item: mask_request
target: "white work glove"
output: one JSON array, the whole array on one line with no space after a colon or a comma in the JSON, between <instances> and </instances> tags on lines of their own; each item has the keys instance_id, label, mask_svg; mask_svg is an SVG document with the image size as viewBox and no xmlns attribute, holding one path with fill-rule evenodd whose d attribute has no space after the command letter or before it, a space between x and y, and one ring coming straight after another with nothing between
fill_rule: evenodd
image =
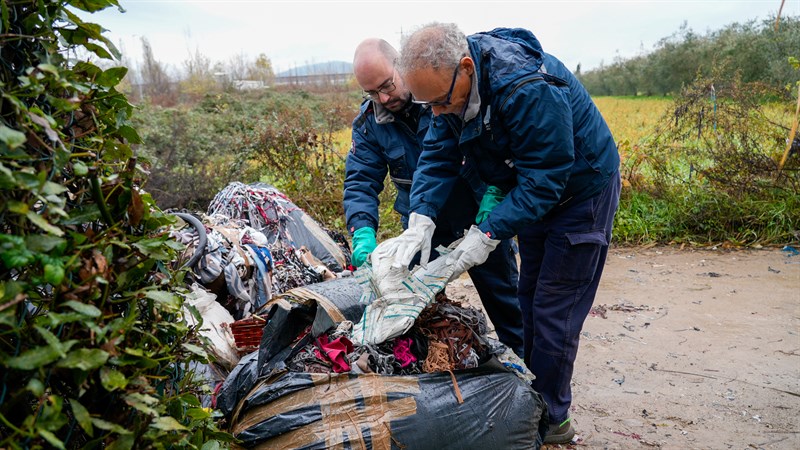
<instances>
[{"instance_id":1,"label":"white work glove","mask_svg":"<svg viewBox=\"0 0 800 450\"><path fill-rule=\"evenodd\" d=\"M490 253L496 248L500 241L492 239L483 232L474 224L469 230L460 244L451 252L447 255L446 264L450 265L454 265L454 271L450 278L451 281L457 278L467 270L483 263L487 260Z\"/></svg>"},{"instance_id":2,"label":"white work glove","mask_svg":"<svg viewBox=\"0 0 800 450\"><path fill-rule=\"evenodd\" d=\"M415 213L410 213L408 228L401 235L380 244L376 249L372 258L374 267L377 258L393 258L392 267L396 268L407 267L411 262L417 252L421 251L420 265L426 267L430 257L431 249L431 241L435 227L433 220L426 216Z\"/></svg>"}]
</instances>

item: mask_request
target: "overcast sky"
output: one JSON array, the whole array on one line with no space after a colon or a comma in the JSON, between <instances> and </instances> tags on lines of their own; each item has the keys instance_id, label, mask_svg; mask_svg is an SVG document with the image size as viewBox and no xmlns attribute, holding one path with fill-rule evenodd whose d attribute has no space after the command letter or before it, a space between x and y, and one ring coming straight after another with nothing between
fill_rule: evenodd
<instances>
[{"instance_id":1,"label":"overcast sky","mask_svg":"<svg viewBox=\"0 0 800 450\"><path fill-rule=\"evenodd\" d=\"M106 34L136 64L141 58L141 36L148 38L156 59L178 70L191 53L198 51L213 61L227 61L236 55L245 55L251 60L263 52L270 58L276 73L306 64L336 60L351 61L355 46L366 37L382 37L399 49L400 35L432 21L454 22L467 34L499 27L520 27L530 29L540 40L544 50L558 57L573 71L579 62L584 71L613 61L615 57L629 58L651 50L659 40L676 32L684 22L695 32L701 34L733 23L767 19L777 14L782 0L655 0L625 1L581 0L496 2L480 1L411 1L399 2L377 1L277 1L255 0L246 1L172 0L120 0L124 13L112 8L84 18L109 30ZM787 0L781 16L800 16L800 0Z\"/></svg>"}]
</instances>

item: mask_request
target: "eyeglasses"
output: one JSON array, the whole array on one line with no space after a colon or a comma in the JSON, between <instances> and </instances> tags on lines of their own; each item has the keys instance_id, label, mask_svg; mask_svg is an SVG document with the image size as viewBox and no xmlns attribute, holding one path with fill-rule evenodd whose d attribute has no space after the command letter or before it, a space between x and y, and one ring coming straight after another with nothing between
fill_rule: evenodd
<instances>
[{"instance_id":1,"label":"eyeglasses","mask_svg":"<svg viewBox=\"0 0 800 450\"><path fill-rule=\"evenodd\" d=\"M392 77L392 78L383 83L378 89L374 90L364 90L364 98L367 98L375 100L379 100L379 96L381 93L385 94L389 94L396 90L396 86L394 82L394 71Z\"/></svg>"},{"instance_id":2,"label":"eyeglasses","mask_svg":"<svg viewBox=\"0 0 800 450\"><path fill-rule=\"evenodd\" d=\"M450 87L448 91L444 100L428 101L422 101L412 100L413 103L431 107L438 106L447 106L451 104L451 99L457 77L459 72L460 66L460 62L456 65Z\"/></svg>"}]
</instances>

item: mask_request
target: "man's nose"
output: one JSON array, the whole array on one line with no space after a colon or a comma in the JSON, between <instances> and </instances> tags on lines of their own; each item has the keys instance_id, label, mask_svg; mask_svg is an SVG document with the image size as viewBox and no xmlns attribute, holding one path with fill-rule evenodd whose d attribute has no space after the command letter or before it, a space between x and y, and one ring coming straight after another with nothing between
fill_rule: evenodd
<instances>
[{"instance_id":1,"label":"man's nose","mask_svg":"<svg viewBox=\"0 0 800 450\"><path fill-rule=\"evenodd\" d=\"M379 92L378 95L379 95L379 99L381 103L385 103L389 101L391 97L390 95L382 92Z\"/></svg>"}]
</instances>

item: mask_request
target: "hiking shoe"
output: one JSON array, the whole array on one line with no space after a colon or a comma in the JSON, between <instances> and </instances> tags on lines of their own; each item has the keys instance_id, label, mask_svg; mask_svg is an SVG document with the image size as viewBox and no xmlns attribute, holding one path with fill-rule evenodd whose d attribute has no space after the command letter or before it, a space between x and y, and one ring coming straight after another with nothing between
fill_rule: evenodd
<instances>
[{"instance_id":1,"label":"hiking shoe","mask_svg":"<svg viewBox=\"0 0 800 450\"><path fill-rule=\"evenodd\" d=\"M543 442L545 444L565 444L570 443L575 434L574 428L572 427L571 418L568 418L559 424L554 423L550 424L546 435Z\"/></svg>"}]
</instances>

